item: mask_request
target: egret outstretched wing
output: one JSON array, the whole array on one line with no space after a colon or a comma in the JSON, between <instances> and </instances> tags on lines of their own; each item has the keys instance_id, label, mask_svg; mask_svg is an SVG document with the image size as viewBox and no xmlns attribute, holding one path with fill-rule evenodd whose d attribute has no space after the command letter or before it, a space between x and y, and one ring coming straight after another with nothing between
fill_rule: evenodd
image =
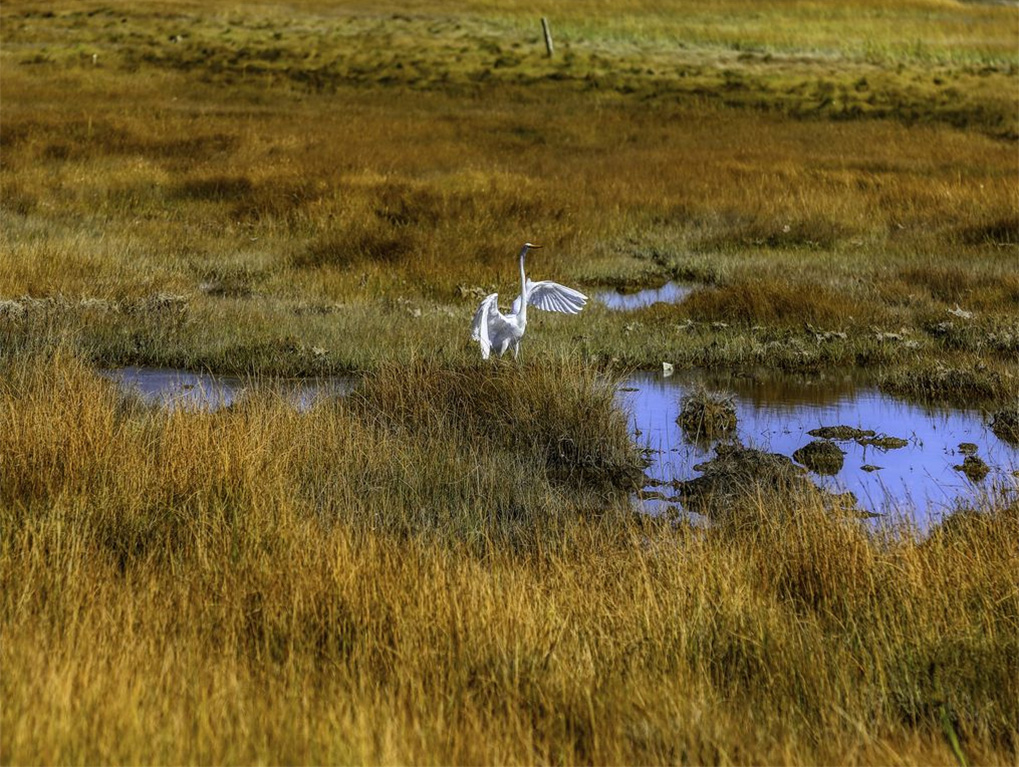
<instances>
[{"instance_id":1,"label":"egret outstretched wing","mask_svg":"<svg viewBox=\"0 0 1019 767\"><path fill-rule=\"evenodd\" d=\"M483 359L488 359L493 345L500 345L510 331L512 325L500 312L497 304L498 294L494 293L487 296L482 302L475 314L472 326L472 338L480 344Z\"/></svg>"},{"instance_id":2,"label":"egret outstretched wing","mask_svg":"<svg viewBox=\"0 0 1019 767\"><path fill-rule=\"evenodd\" d=\"M475 314L472 325L472 339L479 342L483 358L486 359L490 356L491 344L489 332L489 316L493 308L497 311L496 305L498 294L494 293L486 297L482 302Z\"/></svg>"},{"instance_id":3,"label":"egret outstretched wing","mask_svg":"<svg viewBox=\"0 0 1019 767\"><path fill-rule=\"evenodd\" d=\"M569 314L579 313L586 303L587 296L576 290L552 281L545 281L533 282L528 279L526 285L527 303L545 311L554 311Z\"/></svg>"}]
</instances>

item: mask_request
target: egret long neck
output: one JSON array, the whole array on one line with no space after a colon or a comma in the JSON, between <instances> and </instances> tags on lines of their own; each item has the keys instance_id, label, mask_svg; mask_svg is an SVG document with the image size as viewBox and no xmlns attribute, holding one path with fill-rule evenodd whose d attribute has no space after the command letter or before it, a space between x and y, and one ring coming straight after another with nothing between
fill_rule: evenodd
<instances>
[{"instance_id":1,"label":"egret long neck","mask_svg":"<svg viewBox=\"0 0 1019 767\"><path fill-rule=\"evenodd\" d=\"M521 288L520 297L521 295L521 306L518 315L521 319L526 319L526 313L527 300L526 289L526 276L524 263L528 248L525 246L521 251L519 259L520 268Z\"/></svg>"}]
</instances>

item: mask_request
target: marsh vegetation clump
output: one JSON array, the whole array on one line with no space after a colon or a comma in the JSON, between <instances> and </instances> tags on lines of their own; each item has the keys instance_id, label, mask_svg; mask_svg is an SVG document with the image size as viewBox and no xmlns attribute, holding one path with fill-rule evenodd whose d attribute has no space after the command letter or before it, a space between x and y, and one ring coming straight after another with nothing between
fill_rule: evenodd
<instances>
[{"instance_id":1,"label":"marsh vegetation clump","mask_svg":"<svg viewBox=\"0 0 1019 767\"><path fill-rule=\"evenodd\" d=\"M785 326L791 324L829 325L843 322L848 316L863 320L878 321L881 309L864 303L851 294L834 291L823 285L806 286L777 275L764 277L760 276L716 286L704 287L694 291L683 303L686 312L695 320L714 322L721 321L750 326L764 323Z\"/></svg>"},{"instance_id":2,"label":"marsh vegetation clump","mask_svg":"<svg viewBox=\"0 0 1019 767\"><path fill-rule=\"evenodd\" d=\"M676 420L682 429L686 438L691 441L714 440L731 436L735 432L738 422L734 395L710 391L702 386L687 394L682 398L680 412Z\"/></svg>"},{"instance_id":3,"label":"marsh vegetation clump","mask_svg":"<svg viewBox=\"0 0 1019 767\"><path fill-rule=\"evenodd\" d=\"M829 475L837 474L843 467L845 453L834 442L824 439L816 439L800 448L793 453L793 459L818 474Z\"/></svg>"},{"instance_id":4,"label":"marsh vegetation clump","mask_svg":"<svg viewBox=\"0 0 1019 767\"><path fill-rule=\"evenodd\" d=\"M385 365L366 375L358 388L348 398L350 407L395 433L446 436L470 443L486 443L508 455L528 455L543 473L558 480L625 490L635 489L645 463L633 443L627 422L614 400L615 384L610 378L569 360L523 365L476 365L453 369L429 361Z\"/></svg>"},{"instance_id":5,"label":"marsh vegetation clump","mask_svg":"<svg viewBox=\"0 0 1019 767\"><path fill-rule=\"evenodd\" d=\"M811 436L826 440L846 441L875 436L875 430L861 429L844 425L826 426L816 428L806 432Z\"/></svg>"},{"instance_id":6,"label":"marsh vegetation clump","mask_svg":"<svg viewBox=\"0 0 1019 767\"><path fill-rule=\"evenodd\" d=\"M805 470L792 462L787 456L763 451L736 443L716 445L714 458L694 466L694 470L702 472L701 476L675 483L679 498L688 508L710 517L721 518L757 500L761 495L778 497L812 492L815 486L805 475Z\"/></svg>"},{"instance_id":7,"label":"marsh vegetation clump","mask_svg":"<svg viewBox=\"0 0 1019 767\"><path fill-rule=\"evenodd\" d=\"M985 461L976 455L965 455L963 462L959 465L953 467L967 476L972 481L977 482L984 479L990 471L990 468Z\"/></svg>"},{"instance_id":8,"label":"marsh vegetation clump","mask_svg":"<svg viewBox=\"0 0 1019 767\"><path fill-rule=\"evenodd\" d=\"M993 433L1001 439L1006 442L1013 445L1019 445L1019 407L1015 408L1006 408L998 411L993 414L990 426Z\"/></svg>"}]
</instances>

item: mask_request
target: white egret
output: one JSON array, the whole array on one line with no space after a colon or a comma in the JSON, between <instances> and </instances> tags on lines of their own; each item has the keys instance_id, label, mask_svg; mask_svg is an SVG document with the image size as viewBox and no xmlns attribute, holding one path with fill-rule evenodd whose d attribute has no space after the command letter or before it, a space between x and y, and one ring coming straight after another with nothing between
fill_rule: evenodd
<instances>
[{"instance_id":1,"label":"white egret","mask_svg":"<svg viewBox=\"0 0 1019 767\"><path fill-rule=\"evenodd\" d=\"M513 350L515 359L519 354L519 345L526 329L528 304L546 311L554 311L570 314L579 313L587 301L587 296L576 290L551 281L532 282L526 275L524 265L525 258L529 250L542 247L528 242L524 244L519 256L521 284L521 294L513 301L511 313L503 314L497 307L498 294L494 293L487 296L482 302L474 317L472 328L472 338L480 344L482 356L486 360L494 348L501 357L509 348Z\"/></svg>"}]
</instances>

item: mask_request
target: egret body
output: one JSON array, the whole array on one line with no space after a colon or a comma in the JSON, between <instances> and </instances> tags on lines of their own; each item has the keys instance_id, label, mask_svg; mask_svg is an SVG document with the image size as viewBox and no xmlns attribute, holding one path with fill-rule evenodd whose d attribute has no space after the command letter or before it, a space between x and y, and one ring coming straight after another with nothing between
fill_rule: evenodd
<instances>
[{"instance_id":1,"label":"egret body","mask_svg":"<svg viewBox=\"0 0 1019 767\"><path fill-rule=\"evenodd\" d=\"M579 313L586 303L588 297L576 290L551 281L532 282L525 274L525 258L529 250L542 247L528 242L524 244L519 256L521 292L514 301L510 312L504 315L497 306L498 294L494 293L486 296L475 314L472 326L472 338L479 343L483 359L487 359L493 349L501 356L511 348L516 359L519 354L519 345L527 326L527 307L531 305L542 310L573 314Z\"/></svg>"}]
</instances>

